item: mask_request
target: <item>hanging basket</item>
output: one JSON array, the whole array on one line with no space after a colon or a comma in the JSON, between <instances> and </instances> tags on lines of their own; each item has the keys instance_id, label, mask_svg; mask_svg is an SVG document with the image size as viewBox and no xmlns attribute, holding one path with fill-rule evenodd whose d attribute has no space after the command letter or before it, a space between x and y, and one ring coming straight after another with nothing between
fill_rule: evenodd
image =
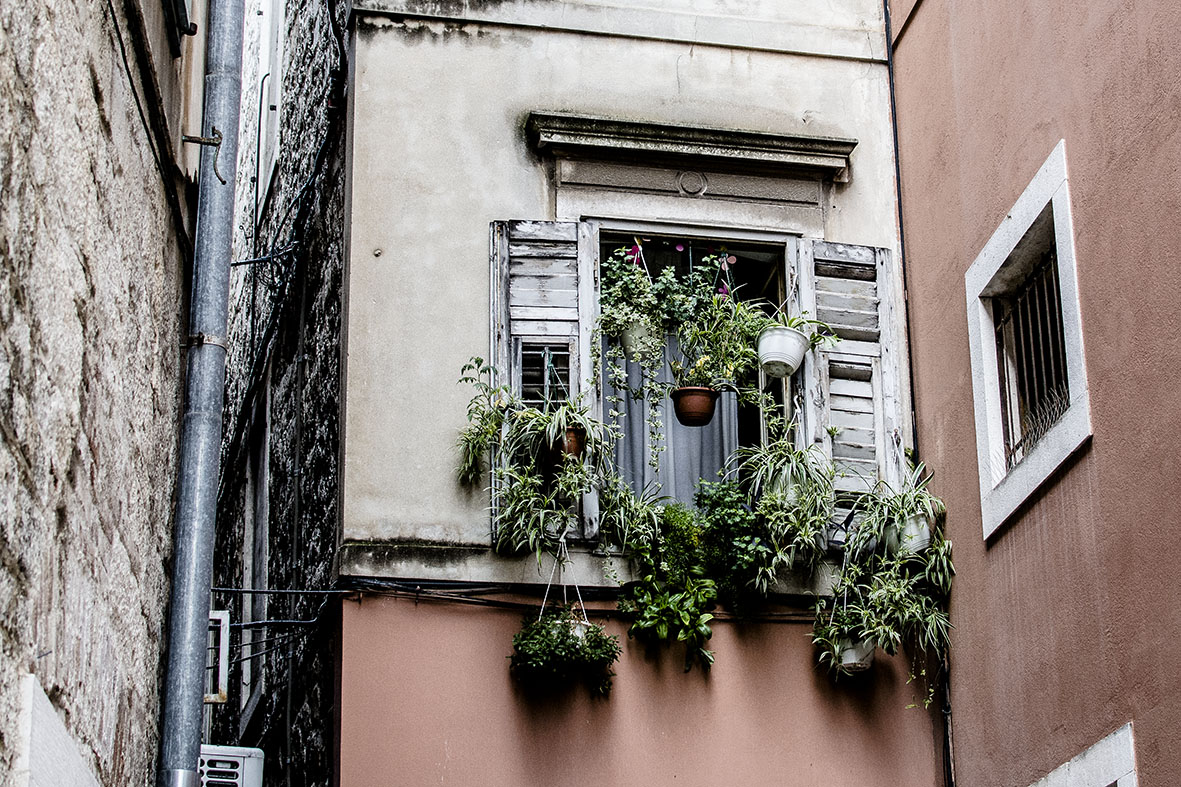
<instances>
[{"instance_id":1,"label":"hanging basket","mask_svg":"<svg viewBox=\"0 0 1181 787\"><path fill-rule=\"evenodd\" d=\"M916 514L905 520L898 532L898 550L904 553L912 554L921 552L928 547L931 537L931 524L929 518L924 514Z\"/></svg>"},{"instance_id":2,"label":"hanging basket","mask_svg":"<svg viewBox=\"0 0 1181 787\"><path fill-rule=\"evenodd\" d=\"M646 321L635 321L620 334L620 341L626 358L630 361L636 361L639 347L642 343L650 340L654 336Z\"/></svg>"},{"instance_id":3,"label":"hanging basket","mask_svg":"<svg viewBox=\"0 0 1181 787\"><path fill-rule=\"evenodd\" d=\"M671 396L674 406L674 412L679 423L685 426L694 427L701 427L710 423L714 414L717 400L720 394L717 390L704 387L681 387L672 391Z\"/></svg>"},{"instance_id":4,"label":"hanging basket","mask_svg":"<svg viewBox=\"0 0 1181 787\"><path fill-rule=\"evenodd\" d=\"M767 375L778 378L790 377L800 366L809 345L809 338L803 333L795 329L784 326L771 326L761 331L758 342L758 352L761 366Z\"/></svg>"},{"instance_id":5,"label":"hanging basket","mask_svg":"<svg viewBox=\"0 0 1181 787\"><path fill-rule=\"evenodd\" d=\"M872 665L875 648L874 642L865 640L855 641L846 639L840 641L840 669L845 672L852 673L865 671Z\"/></svg>"}]
</instances>

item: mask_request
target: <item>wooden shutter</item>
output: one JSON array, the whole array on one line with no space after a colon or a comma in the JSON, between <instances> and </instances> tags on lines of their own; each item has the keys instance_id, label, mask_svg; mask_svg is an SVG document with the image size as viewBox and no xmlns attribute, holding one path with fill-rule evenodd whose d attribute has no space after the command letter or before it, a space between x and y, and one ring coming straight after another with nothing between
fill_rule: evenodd
<instances>
[{"instance_id":1,"label":"wooden shutter","mask_svg":"<svg viewBox=\"0 0 1181 787\"><path fill-rule=\"evenodd\" d=\"M590 371L590 333L593 326L593 248L591 227L584 222L498 221L491 224L492 270L492 356L499 374L507 374L515 390L520 391L519 362L522 343L569 345L571 394L576 395L585 389L584 374Z\"/></svg>"},{"instance_id":2,"label":"wooden shutter","mask_svg":"<svg viewBox=\"0 0 1181 787\"><path fill-rule=\"evenodd\" d=\"M895 485L901 480L905 462L904 447L909 441L906 432L908 399L905 387L905 335L901 324L902 304L897 272L892 266L892 255L885 249L802 239L799 244L799 296L801 308L833 327L840 340L835 346L822 348L808 358L805 367L806 400L805 435L824 449L844 475L837 480L838 490L864 491L881 479Z\"/></svg>"},{"instance_id":3,"label":"wooden shutter","mask_svg":"<svg viewBox=\"0 0 1181 787\"><path fill-rule=\"evenodd\" d=\"M597 307L594 292L595 258L593 226L584 222L498 221L491 224L492 307L491 312L491 357L496 368L498 384L509 383L516 393L522 393L522 359L534 357L537 347L560 345L569 349L569 392L572 397L585 392L589 405L596 386L588 378L592 371L591 336ZM590 495L583 500L584 537L597 536L598 507L597 497Z\"/></svg>"}]
</instances>

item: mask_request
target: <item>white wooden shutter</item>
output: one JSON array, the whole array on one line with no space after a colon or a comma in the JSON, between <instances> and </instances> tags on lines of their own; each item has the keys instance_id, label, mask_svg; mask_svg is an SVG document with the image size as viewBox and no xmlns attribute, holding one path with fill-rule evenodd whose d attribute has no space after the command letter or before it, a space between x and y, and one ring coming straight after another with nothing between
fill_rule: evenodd
<instances>
[{"instance_id":1,"label":"white wooden shutter","mask_svg":"<svg viewBox=\"0 0 1181 787\"><path fill-rule=\"evenodd\" d=\"M593 234L589 224L577 222L500 221L492 223L492 354L498 373L511 375L508 380L519 391L519 370L516 365L522 343L565 344L570 348L571 395L576 395L585 389L584 374L590 371L590 333L593 326L594 290Z\"/></svg>"},{"instance_id":2,"label":"white wooden shutter","mask_svg":"<svg viewBox=\"0 0 1181 787\"><path fill-rule=\"evenodd\" d=\"M491 311L491 357L497 372L497 384L509 384L518 395L522 389L521 368L522 348L560 345L569 349L569 393L572 398L582 393L593 408L595 387L589 376L593 368L591 340L596 304L594 285L595 257L593 226L584 222L500 221L491 223L492 306ZM584 537L597 536L598 507L595 495L583 498Z\"/></svg>"},{"instance_id":3,"label":"white wooden shutter","mask_svg":"<svg viewBox=\"0 0 1181 787\"><path fill-rule=\"evenodd\" d=\"M821 348L807 359L804 370L807 404L804 421L806 439L821 445L843 475L836 480L838 490L864 491L880 479L896 485L902 477L906 439L905 335L901 325L902 304L896 273L891 267L892 254L886 249L802 239L799 243L799 298L801 308L833 327L840 340L835 346Z\"/></svg>"}]
</instances>

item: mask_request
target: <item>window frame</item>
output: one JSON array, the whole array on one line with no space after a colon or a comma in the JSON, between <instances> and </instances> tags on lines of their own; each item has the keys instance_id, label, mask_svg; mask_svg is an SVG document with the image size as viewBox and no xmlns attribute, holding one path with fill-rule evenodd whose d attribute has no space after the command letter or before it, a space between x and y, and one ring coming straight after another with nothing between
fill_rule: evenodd
<instances>
[{"instance_id":1,"label":"window frame","mask_svg":"<svg viewBox=\"0 0 1181 787\"><path fill-rule=\"evenodd\" d=\"M1092 433L1076 269L1076 261L1064 139L1060 140L965 274L965 280L983 536L987 540L1037 492L1065 462L1089 441ZM1005 469L1004 415L1002 406L992 299L1015 289L1025 278L1022 262L1013 255L1048 206L1050 210L1049 228L1056 248L1060 303L1065 343L1067 382L1071 398L1066 410L1024 457L1009 469Z\"/></svg>"}]
</instances>

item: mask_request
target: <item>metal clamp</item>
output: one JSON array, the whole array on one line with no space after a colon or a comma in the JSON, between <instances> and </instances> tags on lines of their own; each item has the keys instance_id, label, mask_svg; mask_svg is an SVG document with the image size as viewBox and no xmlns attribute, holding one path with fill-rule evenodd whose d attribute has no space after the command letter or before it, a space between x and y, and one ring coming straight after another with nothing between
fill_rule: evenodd
<instances>
[{"instance_id":1,"label":"metal clamp","mask_svg":"<svg viewBox=\"0 0 1181 787\"><path fill-rule=\"evenodd\" d=\"M186 348L208 344L220 347L228 352L228 344L226 338L202 333L198 333L187 336L187 341L183 346Z\"/></svg>"},{"instance_id":2,"label":"metal clamp","mask_svg":"<svg viewBox=\"0 0 1181 787\"><path fill-rule=\"evenodd\" d=\"M206 137L187 135L182 135L182 141L184 142L214 147L213 170L215 175L224 186L227 182L218 171L218 158L223 137L220 131L214 125L212 128L212 136Z\"/></svg>"}]
</instances>

